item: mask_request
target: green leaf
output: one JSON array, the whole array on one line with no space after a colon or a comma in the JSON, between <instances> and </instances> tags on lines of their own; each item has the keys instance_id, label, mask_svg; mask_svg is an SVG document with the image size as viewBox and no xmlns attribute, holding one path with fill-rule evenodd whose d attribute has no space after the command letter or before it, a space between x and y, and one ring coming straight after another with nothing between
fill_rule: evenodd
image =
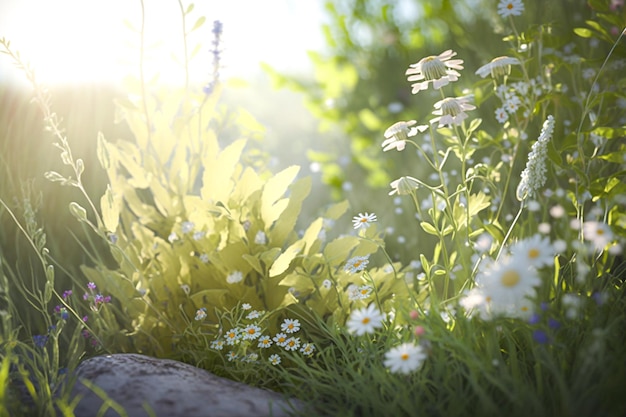
<instances>
[{"instance_id":1,"label":"green leaf","mask_svg":"<svg viewBox=\"0 0 626 417\"><path fill-rule=\"evenodd\" d=\"M426 233L436 236L439 236L439 234L435 227L431 224L425 221L423 221L419 224Z\"/></svg>"},{"instance_id":2,"label":"green leaf","mask_svg":"<svg viewBox=\"0 0 626 417\"><path fill-rule=\"evenodd\" d=\"M190 13L191 13L191 10L192 12L195 6L194 3L190 3L184 13L186 15Z\"/></svg>"},{"instance_id":3,"label":"green leaf","mask_svg":"<svg viewBox=\"0 0 626 417\"><path fill-rule=\"evenodd\" d=\"M204 169L203 178L203 185L201 189L201 195L203 199L214 202L221 201L227 202L229 200L234 184L233 176L241 158L241 155L246 142L245 140L239 140L234 142L216 155L211 153L205 154L202 161Z\"/></svg>"},{"instance_id":4,"label":"green leaf","mask_svg":"<svg viewBox=\"0 0 626 417\"><path fill-rule=\"evenodd\" d=\"M194 25L190 31L187 33L190 33L201 27L205 22L206 21L206 17L205 16L201 16L201 17L197 19Z\"/></svg>"},{"instance_id":5,"label":"green leaf","mask_svg":"<svg viewBox=\"0 0 626 417\"><path fill-rule=\"evenodd\" d=\"M115 198L111 189L110 185L107 185L107 189L100 199L100 206L102 214L102 218L104 225L105 229L110 232L116 232L119 222L121 205L121 201Z\"/></svg>"},{"instance_id":6,"label":"green leaf","mask_svg":"<svg viewBox=\"0 0 626 417\"><path fill-rule=\"evenodd\" d=\"M586 28L575 28L574 31L574 33L583 38L590 38L592 35L593 34L591 30Z\"/></svg>"},{"instance_id":7,"label":"green leaf","mask_svg":"<svg viewBox=\"0 0 626 417\"><path fill-rule=\"evenodd\" d=\"M253 256L248 254L244 254L243 253L242 258L248 262L253 269L261 275L264 275L265 273L261 264L260 260L255 256Z\"/></svg>"},{"instance_id":8,"label":"green leaf","mask_svg":"<svg viewBox=\"0 0 626 417\"><path fill-rule=\"evenodd\" d=\"M302 240L299 240L286 249L274 262L271 267L269 271L269 277L275 277L282 274L288 269L291 262L303 249L306 243Z\"/></svg>"}]
</instances>

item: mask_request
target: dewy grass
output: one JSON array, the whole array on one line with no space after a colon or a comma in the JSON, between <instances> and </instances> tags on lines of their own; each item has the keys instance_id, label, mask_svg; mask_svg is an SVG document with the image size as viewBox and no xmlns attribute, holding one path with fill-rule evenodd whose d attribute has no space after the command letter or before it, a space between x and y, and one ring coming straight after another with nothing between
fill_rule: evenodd
<instances>
[{"instance_id":1,"label":"dewy grass","mask_svg":"<svg viewBox=\"0 0 626 417\"><path fill-rule=\"evenodd\" d=\"M113 143L100 134L96 150L109 184L101 198L93 200L81 176L88 167L74 155L49 98L31 70L3 39L2 46L33 84L38 103L70 175L48 172L47 179L77 188L89 210L74 202L67 204L73 217L89 234L75 237L87 260L84 265L64 264L53 252L63 238L47 234L39 219L40 203L32 183L25 182L17 203L0 196L0 219L15 235L0 235L0 415L71 416L77 400L69 397L71 372L82 358L106 352L140 351L184 361L235 380L277 391L307 403L303 416L431 416L624 415L626 402L622 393L626 378L624 264L621 255L624 239L623 120L611 110L624 105L623 93L611 89L619 74L591 53L583 64L571 51L545 35L554 29L545 24L523 33L516 29L531 7L520 0L497 5L502 25L511 25L506 38L512 67L490 73L494 80L471 85L472 70L464 60L467 51L445 51L418 61L409 71L414 93L427 102L430 88L440 90L441 102L432 101L437 118L420 122L418 136L408 129L421 121L409 121L392 148L415 160L391 186L395 198L410 198L417 218L403 233L420 233L431 238L413 249L418 261L406 266L387 252L385 225L390 218L369 208L338 203L324 209L311 221L298 218L312 183L292 167L277 173L252 161L256 155L245 141L220 142L227 117L218 110L221 24L215 22L211 79L204 90L193 91L185 68L185 90L159 97L143 68L129 99L118 102L134 137ZM612 40L608 54L618 54L617 44L598 20L589 20L601 40ZM593 2L610 24L618 21L607 2ZM597 72L591 83L579 72L582 64ZM583 45L594 32L578 29ZM20 178L0 175L14 189ZM124 415L120 405L107 400L105 405ZM185 52L191 35L183 21ZM179 4L184 20L193 8ZM408 155L406 142L420 152ZM465 88L474 93L451 98ZM381 141L389 141L389 132L380 132ZM72 286L56 278L67 275ZM412 169L424 165L427 174Z\"/></svg>"}]
</instances>

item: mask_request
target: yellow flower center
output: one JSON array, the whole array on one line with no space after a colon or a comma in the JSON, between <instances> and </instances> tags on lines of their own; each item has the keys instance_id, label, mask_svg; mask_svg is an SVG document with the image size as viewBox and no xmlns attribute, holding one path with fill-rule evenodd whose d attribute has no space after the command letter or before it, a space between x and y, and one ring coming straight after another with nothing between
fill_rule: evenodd
<instances>
[{"instance_id":1,"label":"yellow flower center","mask_svg":"<svg viewBox=\"0 0 626 417\"><path fill-rule=\"evenodd\" d=\"M512 3L510 3L507 5L507 9L511 10L514 7Z\"/></svg>"},{"instance_id":2,"label":"yellow flower center","mask_svg":"<svg viewBox=\"0 0 626 417\"><path fill-rule=\"evenodd\" d=\"M369 317L365 317L364 319L363 317L362 324L367 324L371 321Z\"/></svg>"},{"instance_id":3,"label":"yellow flower center","mask_svg":"<svg viewBox=\"0 0 626 417\"><path fill-rule=\"evenodd\" d=\"M538 249L534 248L533 248L528 251L528 256L530 259L534 259L538 257L540 255L540 251Z\"/></svg>"},{"instance_id":4,"label":"yellow flower center","mask_svg":"<svg viewBox=\"0 0 626 417\"><path fill-rule=\"evenodd\" d=\"M602 235L604 234L604 230L602 229L597 229L596 232L596 234L601 236Z\"/></svg>"},{"instance_id":5,"label":"yellow flower center","mask_svg":"<svg viewBox=\"0 0 626 417\"><path fill-rule=\"evenodd\" d=\"M508 270L502 275L501 282L504 286L508 287L512 287L516 285L517 285L521 278L518 272L513 270Z\"/></svg>"},{"instance_id":6,"label":"yellow flower center","mask_svg":"<svg viewBox=\"0 0 626 417\"><path fill-rule=\"evenodd\" d=\"M401 354L400 358L404 361L409 359L409 355L406 353L402 353L404 354Z\"/></svg>"},{"instance_id":7,"label":"yellow flower center","mask_svg":"<svg viewBox=\"0 0 626 417\"><path fill-rule=\"evenodd\" d=\"M249 328L248 333L252 335L253 334L255 333L255 329L250 329Z\"/></svg>"}]
</instances>

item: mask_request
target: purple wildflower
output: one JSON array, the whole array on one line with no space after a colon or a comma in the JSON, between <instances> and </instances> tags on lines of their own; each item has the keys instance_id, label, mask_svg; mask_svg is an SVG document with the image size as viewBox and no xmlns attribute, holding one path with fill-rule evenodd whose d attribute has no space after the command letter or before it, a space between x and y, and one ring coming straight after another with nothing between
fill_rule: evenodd
<instances>
[{"instance_id":1,"label":"purple wildflower","mask_svg":"<svg viewBox=\"0 0 626 417\"><path fill-rule=\"evenodd\" d=\"M34 335L33 337L33 341L36 347L43 348L45 345L48 339L48 335Z\"/></svg>"}]
</instances>

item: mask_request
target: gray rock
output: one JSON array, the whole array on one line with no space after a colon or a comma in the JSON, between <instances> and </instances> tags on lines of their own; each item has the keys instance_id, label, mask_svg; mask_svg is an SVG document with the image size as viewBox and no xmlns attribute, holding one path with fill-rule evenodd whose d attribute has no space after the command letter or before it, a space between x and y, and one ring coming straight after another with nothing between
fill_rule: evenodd
<instances>
[{"instance_id":1,"label":"gray rock","mask_svg":"<svg viewBox=\"0 0 626 417\"><path fill-rule=\"evenodd\" d=\"M82 397L74 411L77 417L95 417L103 404L104 393L123 408L129 417L147 417L153 415L160 417L241 417L288 416L297 409L303 410L304 405L296 400L288 401L283 395L216 376L204 370L178 361L154 358L137 354L116 354L91 358L81 363L77 368L75 374L79 379L72 389L72 399L76 394ZM102 415L106 417L116 417L124 415L110 408ZM144 405L149 406L148 410L154 410L154 415L148 412Z\"/></svg>"}]
</instances>

